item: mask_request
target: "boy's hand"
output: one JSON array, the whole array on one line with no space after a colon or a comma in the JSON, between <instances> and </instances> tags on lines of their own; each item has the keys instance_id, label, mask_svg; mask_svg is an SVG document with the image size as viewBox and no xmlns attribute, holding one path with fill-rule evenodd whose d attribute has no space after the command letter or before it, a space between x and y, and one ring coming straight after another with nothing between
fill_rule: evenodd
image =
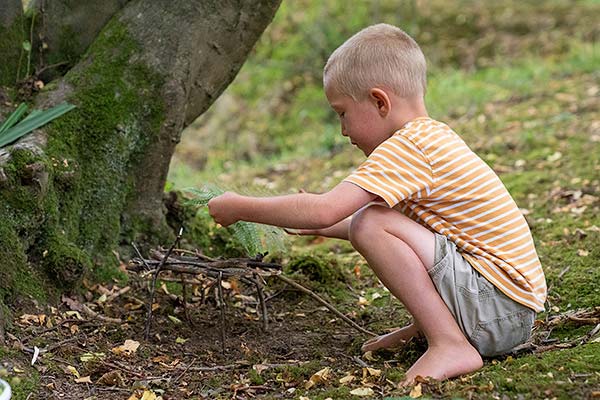
<instances>
[{"instance_id":1,"label":"boy's hand","mask_svg":"<svg viewBox=\"0 0 600 400\"><path fill-rule=\"evenodd\" d=\"M231 192L226 192L212 199L208 203L208 207L209 213L214 220L219 224L226 227L238 221L240 219L235 215L236 207L236 200L239 196L238 194Z\"/></svg>"}]
</instances>

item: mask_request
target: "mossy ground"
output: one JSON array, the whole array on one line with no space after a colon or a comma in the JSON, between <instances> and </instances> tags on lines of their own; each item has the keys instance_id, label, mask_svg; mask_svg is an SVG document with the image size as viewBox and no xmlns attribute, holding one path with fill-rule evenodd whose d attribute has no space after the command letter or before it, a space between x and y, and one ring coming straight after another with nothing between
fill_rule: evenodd
<instances>
[{"instance_id":1,"label":"mossy ground","mask_svg":"<svg viewBox=\"0 0 600 400\"><path fill-rule=\"evenodd\" d=\"M328 190L349 173L364 156L347 146L320 90L320 69L328 53L358 27L380 20L401 25L421 43L430 65L427 105L432 116L450 124L481 157L495 169L527 217L550 288L546 312L539 315L540 322L557 315L600 306L599 272L596 265L600 257L600 123L596 114L600 106L598 31L586 14L599 12L597 2L583 2L574 7L563 1L540 3L508 1L464 8L435 1L427 7L402 5L400 14L385 1L378 6L360 5L351 19L342 18L335 2L323 7L306 0L301 7L285 3L275 21L229 91L195 130L188 131L174 162L171 175L174 188L210 181L233 187L243 183L285 194L302 189L317 192ZM600 387L600 377L595 371L600 344L594 343L506 360L488 360L481 371L463 380L453 380L430 392L431 397L488 397L499 396L533 398L585 398ZM350 296L340 297L336 305L352 314L372 330L379 331L409 322L404 310L375 279L360 257L336 240L293 239L287 259L306 252L334 255L350 282ZM566 341L585 336L595 326L567 324L549 330L547 340ZM301 392L309 398L352 398L345 387ZM400 371L415 360L408 353L386 354L382 360L402 358ZM368 300L368 305L357 306L358 295ZM357 351L362 337L348 347ZM216 125L220 127L221 142L214 134ZM200 172L193 169L199 164L205 167ZM541 27L546 24L552 25L551 31ZM343 27L332 33L332 26Z\"/></svg>"}]
</instances>

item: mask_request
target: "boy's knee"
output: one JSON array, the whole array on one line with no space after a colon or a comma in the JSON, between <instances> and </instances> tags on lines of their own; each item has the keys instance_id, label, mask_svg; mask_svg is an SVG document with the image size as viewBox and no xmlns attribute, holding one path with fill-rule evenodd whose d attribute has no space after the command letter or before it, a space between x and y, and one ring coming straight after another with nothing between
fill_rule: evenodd
<instances>
[{"instance_id":1,"label":"boy's knee","mask_svg":"<svg viewBox=\"0 0 600 400\"><path fill-rule=\"evenodd\" d=\"M376 235L376 230L382 230L383 226L382 221L383 216L389 209L380 205L369 205L353 215L349 230L349 237L350 241L355 248L366 240L372 240L375 233Z\"/></svg>"}]
</instances>

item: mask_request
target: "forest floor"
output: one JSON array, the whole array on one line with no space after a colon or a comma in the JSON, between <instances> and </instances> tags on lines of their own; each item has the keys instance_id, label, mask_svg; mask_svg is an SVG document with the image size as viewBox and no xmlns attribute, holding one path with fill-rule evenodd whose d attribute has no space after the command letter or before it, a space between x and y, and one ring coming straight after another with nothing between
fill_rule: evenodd
<instances>
[{"instance_id":1,"label":"forest floor","mask_svg":"<svg viewBox=\"0 0 600 400\"><path fill-rule=\"evenodd\" d=\"M232 279L222 285L226 299L225 352L221 338L220 311L212 289L201 300L201 286L187 287L187 320L182 300L183 289L166 274L159 279L151 335L144 341L148 282L136 274L124 272L127 259L122 259L122 272L100 283L84 281L81 290L49 306L30 301L17 305L0 352L0 377L12 384L15 399L253 399L463 398L468 399L600 399L600 148L600 52L597 45L598 2L582 1L574 8L570 1L555 0L547 2L502 2L465 8L458 2L434 1L419 10L413 30L428 57L434 56L427 97L431 116L449 124L501 177L529 223L546 276L549 289L546 311L537 315L531 345L519 352L485 360L482 370L443 382L424 381L407 388L398 387L406 370L424 352L425 344L417 340L398 350L362 355L359 347L369 337L350 326L311 297L272 278L265 279L269 327L264 332L254 288ZM364 158L339 135L335 115L328 112L318 79L323 60L303 58L308 45L310 54L327 54L331 49L318 40L341 41L330 28L365 23L364 7L357 7L351 20L344 18L345 2L286 2L236 81L192 131L186 133L172 168L168 190L213 182L224 188L239 188L248 193L322 192L331 188ZM364 328L379 333L410 322L405 310L385 289L348 242L308 237L289 237L284 251L271 254L272 260L283 265L285 274L301 282ZM397 1L382 1L377 16L396 15ZM289 269L298 257L308 260L301 271ZM324 266L336 273L332 277L312 273ZM321 36L313 34L311 26L324 30ZM32 364L36 347L41 351ZM219 231L213 224L206 230Z\"/></svg>"}]
</instances>

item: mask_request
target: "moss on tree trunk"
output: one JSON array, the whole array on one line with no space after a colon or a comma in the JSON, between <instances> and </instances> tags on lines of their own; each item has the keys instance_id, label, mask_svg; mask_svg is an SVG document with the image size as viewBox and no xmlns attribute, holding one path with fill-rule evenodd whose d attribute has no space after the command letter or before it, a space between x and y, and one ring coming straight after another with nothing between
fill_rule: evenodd
<instances>
[{"instance_id":1,"label":"moss on tree trunk","mask_svg":"<svg viewBox=\"0 0 600 400\"><path fill-rule=\"evenodd\" d=\"M117 271L115 250L133 240L152 244L163 243L175 235L166 223L162 197L170 160L183 128L204 112L233 79L256 41L275 13L280 0L243 1L233 4L202 0L143 0L129 3L106 24L75 66L56 82L49 82L33 103L35 108L43 109L67 100L78 107L0 152L0 303L11 304L21 295L42 299L64 290L77 289L86 274L98 275L107 270ZM71 63L75 56L71 53L64 55ZM15 86L3 92L16 94ZM115 9L121 6L121 1L114 1Z\"/></svg>"}]
</instances>

